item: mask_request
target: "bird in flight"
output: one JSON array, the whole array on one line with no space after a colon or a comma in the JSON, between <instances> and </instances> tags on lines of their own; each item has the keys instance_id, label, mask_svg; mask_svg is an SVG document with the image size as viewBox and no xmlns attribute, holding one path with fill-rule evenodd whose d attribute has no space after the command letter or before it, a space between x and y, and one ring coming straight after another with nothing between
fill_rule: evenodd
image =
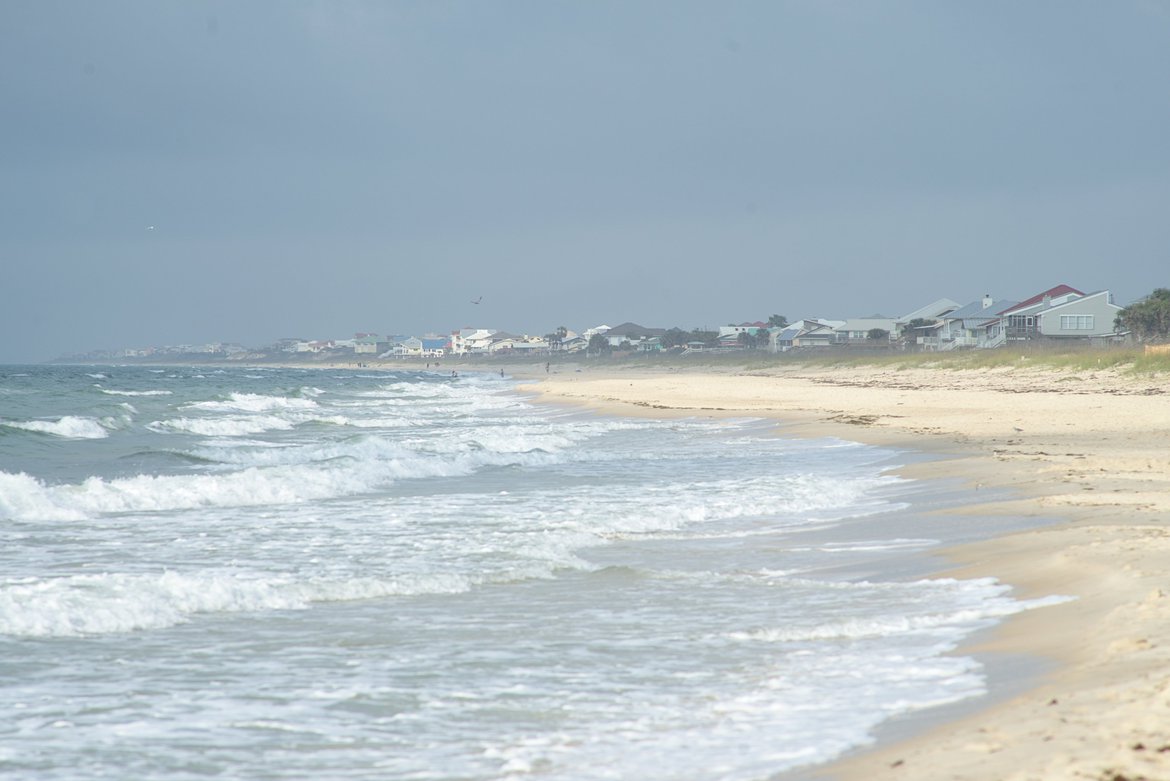
<instances>
[{"instance_id":1,"label":"bird in flight","mask_svg":"<svg viewBox=\"0 0 1170 781\"><path fill-rule=\"evenodd\" d=\"M476 305L480 304L482 300L482 296L480 296L475 299L471 300L471 303Z\"/></svg>"}]
</instances>

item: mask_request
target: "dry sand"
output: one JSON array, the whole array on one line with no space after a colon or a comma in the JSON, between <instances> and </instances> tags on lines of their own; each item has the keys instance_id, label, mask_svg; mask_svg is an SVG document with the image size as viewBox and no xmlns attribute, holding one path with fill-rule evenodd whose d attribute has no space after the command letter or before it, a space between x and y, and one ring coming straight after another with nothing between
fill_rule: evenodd
<instances>
[{"instance_id":1,"label":"dry sand","mask_svg":"<svg viewBox=\"0 0 1170 781\"><path fill-rule=\"evenodd\" d=\"M826 435L954 455L907 468L911 477L958 476L974 487L1007 487L1016 499L1003 501L1004 491L987 492L998 500L965 509L973 517L993 513L1062 519L1061 523L947 550L957 569L947 576L992 576L1014 586L1019 597L1068 594L1077 600L1019 614L965 653L993 650L1036 655L1055 662L1029 691L916 735L856 753L808 776L841 779L994 779L998 781L1093 779L1105 781L1170 780L1170 378L1160 375L1144 379L1111 371L1081 373L1019 368L980 370L791 367L754 371L722 369L592 370L551 375L525 387L549 400L579 403L618 414L773 416L786 424L786 433ZM963 522L963 510L939 521Z\"/></svg>"}]
</instances>

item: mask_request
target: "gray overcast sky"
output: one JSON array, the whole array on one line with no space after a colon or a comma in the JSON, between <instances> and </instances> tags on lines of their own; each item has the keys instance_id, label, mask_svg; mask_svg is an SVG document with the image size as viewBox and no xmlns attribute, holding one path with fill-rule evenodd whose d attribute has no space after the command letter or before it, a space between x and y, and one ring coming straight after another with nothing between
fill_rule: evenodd
<instances>
[{"instance_id":1,"label":"gray overcast sky","mask_svg":"<svg viewBox=\"0 0 1170 781\"><path fill-rule=\"evenodd\" d=\"M1170 2L769 0L750 2L500 0L496 2L203 2L6 0L0 20L0 362L36 361L87 349L214 341L261 345L282 337L343 338L357 331L418 333L476 326L537 333L633 319L645 325L691 327L785 316L901 315L936 298L1026 297L1062 281L1086 291L1111 288L1122 305L1170 282Z\"/></svg>"}]
</instances>

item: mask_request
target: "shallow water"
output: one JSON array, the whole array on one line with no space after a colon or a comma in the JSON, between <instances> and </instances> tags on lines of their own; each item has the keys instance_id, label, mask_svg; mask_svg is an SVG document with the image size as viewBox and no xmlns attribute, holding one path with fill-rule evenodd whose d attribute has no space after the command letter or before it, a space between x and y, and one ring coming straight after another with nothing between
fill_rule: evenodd
<instances>
[{"instance_id":1,"label":"shallow water","mask_svg":"<svg viewBox=\"0 0 1170 781\"><path fill-rule=\"evenodd\" d=\"M784 769L825 760L869 740L875 726L895 715L980 695L987 684L976 660L947 654L967 635L1027 606L993 580L926 580L908 562L956 534L924 520L921 511L948 498L945 488L898 479L888 472L908 454L836 440L788 440L758 421L663 421L611 419L533 407L503 377L411 372L103 367L0 367L0 712L0 767L24 778L363 778L494 779L537 773L542 778L762 779Z\"/></svg>"}]
</instances>

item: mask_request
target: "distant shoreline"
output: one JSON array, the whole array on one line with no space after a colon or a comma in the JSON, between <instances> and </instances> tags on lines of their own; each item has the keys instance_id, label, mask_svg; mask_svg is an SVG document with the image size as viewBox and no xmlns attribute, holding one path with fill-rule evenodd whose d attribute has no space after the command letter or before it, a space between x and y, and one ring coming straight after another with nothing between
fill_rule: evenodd
<instances>
[{"instance_id":1,"label":"distant shoreline","mask_svg":"<svg viewBox=\"0 0 1170 781\"><path fill-rule=\"evenodd\" d=\"M49 365L250 366L261 367L402 369L413 370L450 366L467 370L533 372L576 370L700 370L704 368L745 371L799 368L856 368L861 366L911 368L963 368L1044 367L1061 370L1125 369L1170 375L1170 345L1134 346L1053 345L1036 343L1007 349L928 352L849 347L799 350L777 353L762 349L724 348L686 352L617 353L601 356L585 354L579 351L526 355L510 353L388 358L368 357L351 353L307 354L249 354L238 359L209 358L204 354L196 353L159 357L129 357L116 360L55 360L13 365Z\"/></svg>"}]
</instances>

